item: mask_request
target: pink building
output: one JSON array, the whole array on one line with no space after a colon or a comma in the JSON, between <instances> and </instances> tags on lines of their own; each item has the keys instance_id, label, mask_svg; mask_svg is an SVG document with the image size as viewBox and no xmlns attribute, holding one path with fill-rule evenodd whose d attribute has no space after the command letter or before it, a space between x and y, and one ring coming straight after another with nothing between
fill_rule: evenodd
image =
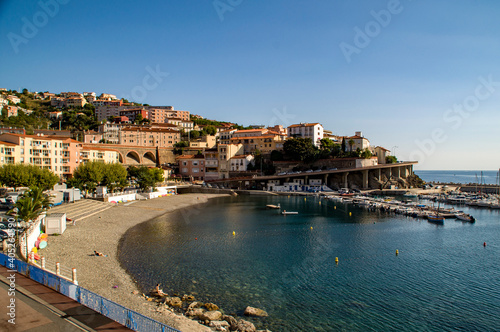
<instances>
[{"instance_id":1,"label":"pink building","mask_svg":"<svg viewBox=\"0 0 500 332\"><path fill-rule=\"evenodd\" d=\"M179 165L179 171L182 177L188 178L192 181L203 181L205 176L205 160L203 155L185 155L175 158Z\"/></svg>"}]
</instances>

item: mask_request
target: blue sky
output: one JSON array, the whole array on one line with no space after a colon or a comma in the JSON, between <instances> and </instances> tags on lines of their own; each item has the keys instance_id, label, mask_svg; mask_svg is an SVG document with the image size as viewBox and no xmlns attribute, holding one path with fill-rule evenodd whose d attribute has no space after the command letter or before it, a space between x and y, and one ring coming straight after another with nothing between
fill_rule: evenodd
<instances>
[{"instance_id":1,"label":"blue sky","mask_svg":"<svg viewBox=\"0 0 500 332\"><path fill-rule=\"evenodd\" d=\"M3 0L0 4L0 87L12 89L27 88L31 91L85 91L106 92L153 105L168 105L213 119L231 121L243 124L289 124L301 122L319 122L337 135L350 135L361 130L373 145L381 145L395 152L400 160L419 159L418 169L499 169L500 103L500 3L491 0L437 1L410 0L330 1L267 0L139 1Z\"/></svg>"}]
</instances>

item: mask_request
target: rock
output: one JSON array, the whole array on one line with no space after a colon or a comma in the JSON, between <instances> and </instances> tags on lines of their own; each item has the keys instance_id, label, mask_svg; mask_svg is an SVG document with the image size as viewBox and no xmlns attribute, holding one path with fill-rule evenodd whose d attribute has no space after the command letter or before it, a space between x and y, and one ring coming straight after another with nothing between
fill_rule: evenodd
<instances>
[{"instance_id":1,"label":"rock","mask_svg":"<svg viewBox=\"0 0 500 332\"><path fill-rule=\"evenodd\" d=\"M237 328L237 320L232 316L228 315L224 315L220 318L223 320L224 320L229 323L231 332L232 331L235 331Z\"/></svg>"},{"instance_id":2,"label":"rock","mask_svg":"<svg viewBox=\"0 0 500 332\"><path fill-rule=\"evenodd\" d=\"M195 301L190 304L189 305L187 309L187 310L191 310L196 308L200 308L205 305L201 302L199 302Z\"/></svg>"},{"instance_id":3,"label":"rock","mask_svg":"<svg viewBox=\"0 0 500 332\"><path fill-rule=\"evenodd\" d=\"M207 311L202 314L200 318L203 320L216 321L221 319L222 313L221 312L216 310L217 311Z\"/></svg>"},{"instance_id":4,"label":"rock","mask_svg":"<svg viewBox=\"0 0 500 332\"><path fill-rule=\"evenodd\" d=\"M139 294L139 291L135 290L131 292L133 293L132 294L136 295Z\"/></svg>"},{"instance_id":5,"label":"rock","mask_svg":"<svg viewBox=\"0 0 500 332\"><path fill-rule=\"evenodd\" d=\"M248 321L243 320L239 320L237 326L237 331L242 332L256 332L256 328L255 328L254 324Z\"/></svg>"},{"instance_id":6,"label":"rock","mask_svg":"<svg viewBox=\"0 0 500 332\"><path fill-rule=\"evenodd\" d=\"M268 316L267 312L261 309L248 306L245 310L244 313L244 315L258 317L266 317Z\"/></svg>"},{"instance_id":7,"label":"rock","mask_svg":"<svg viewBox=\"0 0 500 332\"><path fill-rule=\"evenodd\" d=\"M205 307L208 311L214 311L219 310L219 307L216 305L212 303L207 303L206 302Z\"/></svg>"},{"instance_id":8,"label":"rock","mask_svg":"<svg viewBox=\"0 0 500 332\"><path fill-rule=\"evenodd\" d=\"M187 294L183 295L182 300L183 301L194 301L195 297L191 295L185 295Z\"/></svg>"},{"instance_id":9,"label":"rock","mask_svg":"<svg viewBox=\"0 0 500 332\"><path fill-rule=\"evenodd\" d=\"M273 332L267 329L263 330L258 330L255 332Z\"/></svg>"},{"instance_id":10,"label":"rock","mask_svg":"<svg viewBox=\"0 0 500 332\"><path fill-rule=\"evenodd\" d=\"M185 315L189 317L197 318L197 319L201 317L204 314L205 310L201 308L194 308L187 311L186 311Z\"/></svg>"},{"instance_id":11,"label":"rock","mask_svg":"<svg viewBox=\"0 0 500 332\"><path fill-rule=\"evenodd\" d=\"M214 328L223 327L229 327L230 325L227 321L223 320L218 320L220 321L211 321L209 325L211 327L216 327Z\"/></svg>"},{"instance_id":12,"label":"rock","mask_svg":"<svg viewBox=\"0 0 500 332\"><path fill-rule=\"evenodd\" d=\"M180 308L182 306L182 302L180 298L178 297L166 297L164 303L172 307L176 307Z\"/></svg>"}]
</instances>

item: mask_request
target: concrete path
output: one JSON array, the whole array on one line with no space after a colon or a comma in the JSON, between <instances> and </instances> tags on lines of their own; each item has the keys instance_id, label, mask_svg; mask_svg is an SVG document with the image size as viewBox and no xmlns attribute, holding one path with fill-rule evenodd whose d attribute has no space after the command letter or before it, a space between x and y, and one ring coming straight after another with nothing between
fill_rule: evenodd
<instances>
[{"instance_id":1,"label":"concrete path","mask_svg":"<svg viewBox=\"0 0 500 332\"><path fill-rule=\"evenodd\" d=\"M6 267L0 266L0 331L35 331L39 332L66 331L133 331L61 294L22 275L17 273L15 275L15 290L13 294L9 279L6 278L11 276ZM9 310L7 306L11 303L12 299L15 301L15 325L9 323L7 314Z\"/></svg>"},{"instance_id":2,"label":"concrete path","mask_svg":"<svg viewBox=\"0 0 500 332\"><path fill-rule=\"evenodd\" d=\"M55 213L66 213L68 219L79 221L89 217L106 210L114 206L114 203L107 203L90 199L82 199L72 203L64 203L58 206L52 207L48 212L48 214Z\"/></svg>"}]
</instances>

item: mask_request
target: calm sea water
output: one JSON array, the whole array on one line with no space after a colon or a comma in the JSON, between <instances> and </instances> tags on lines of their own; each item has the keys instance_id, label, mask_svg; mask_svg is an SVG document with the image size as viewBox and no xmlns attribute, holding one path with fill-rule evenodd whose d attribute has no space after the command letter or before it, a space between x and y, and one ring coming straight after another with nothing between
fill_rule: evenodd
<instances>
[{"instance_id":1,"label":"calm sea water","mask_svg":"<svg viewBox=\"0 0 500 332\"><path fill-rule=\"evenodd\" d=\"M449 171L443 170L436 171L428 170L415 170L414 172L422 179L427 182L456 183L467 184L471 183L486 184L498 184L498 171ZM481 178L481 172L483 173Z\"/></svg>"},{"instance_id":2,"label":"calm sea water","mask_svg":"<svg viewBox=\"0 0 500 332\"><path fill-rule=\"evenodd\" d=\"M238 196L214 199L208 204L160 217L129 230L122 240L119 260L144 291L149 291L159 281L166 292L180 294L196 294L198 300L214 302L230 314L241 314L247 305L264 309L270 314L269 318L252 320L257 326L276 331L500 331L500 325L500 211L461 207L475 216L478 222L470 224L448 219L443 226L436 226L425 221L402 216L371 212L351 206L311 197L259 197ZM275 210L266 209L265 204L279 204L288 211L299 211L299 215L282 216Z\"/></svg>"}]
</instances>

